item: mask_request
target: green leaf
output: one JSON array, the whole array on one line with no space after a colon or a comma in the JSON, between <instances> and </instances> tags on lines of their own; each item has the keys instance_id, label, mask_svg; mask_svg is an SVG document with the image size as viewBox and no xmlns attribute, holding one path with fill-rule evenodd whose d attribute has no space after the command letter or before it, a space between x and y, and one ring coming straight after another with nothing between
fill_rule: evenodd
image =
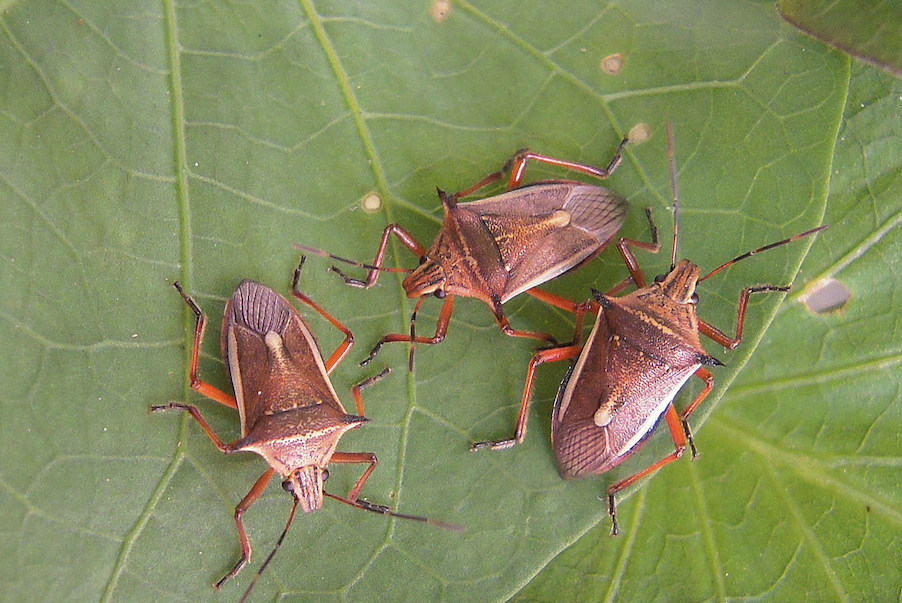
<instances>
[{"instance_id":1,"label":"green leaf","mask_svg":"<svg viewBox=\"0 0 902 603\"><path fill-rule=\"evenodd\" d=\"M366 370L355 365L382 333L406 331L412 305L391 273L370 291L347 289L320 258L309 258L300 283L304 291L351 328L358 343L331 379L348 407L350 386L389 364L393 375L363 392L368 424L341 439L340 451L376 451L380 460L362 495L399 511L467 525L463 534L364 513L329 500L318 513L298 517L251 599L257 601L557 600L734 598L776 593L783 599L888 598L899 589L900 506L894 480L898 466L897 275L898 83L861 68L850 81L848 58L785 27L770 4L757 2L597 3L453 3L445 21L433 21L427 3L128 3L22 0L0 16L0 347L0 557L0 590L8 601L235 601L284 527L291 499L273 483L244 516L254 554L251 564L219 594L209 588L238 558L232 511L266 467L256 455L223 456L189 417L147 413L147 406L180 399L195 402L223 440L238 437L237 413L191 393L185 375L193 322L170 283L179 278L210 318L199 375L228 390L217 339L223 304L241 279L252 278L287 294L297 242L371 262L385 225L395 221L428 246L442 218L434 187L458 191L497 169L518 147L597 166L606 163L621 136L641 122L650 125L652 139L628 147L624 164L606 184L633 204L623 235L648 237L641 209L649 205L668 242L670 193L663 123L674 122L681 208L680 254L710 269L738 253L828 221L832 228L817 239L770 251L702 284L700 315L730 331L739 290L749 282L795 283L797 287L831 273L854 292L845 313L815 317L773 295L751 302L743 344L736 352L708 349L729 365L716 373L716 389L692 420L702 458L676 462L620 499L621 539L609 539L603 489L672 450L665 429L623 466L598 479L564 483L556 474L548 436L551 404L565 366L540 367L526 442L507 452L469 454L468 442L511 433L533 344L501 334L484 303L458 298L445 343L417 348L415 373L405 372L406 345L387 346ZM615 251L607 249L597 261L544 287L574 300L611 287L627 274ZM569 336L573 318L519 297L504 306L514 327ZM359 466L332 466L328 490L345 494L360 474ZM306 310L324 351L335 349L342 335ZM393 242L386 263L411 268L417 259ZM425 300L417 324L429 333L441 303ZM358 203L371 190L384 197L384 210L365 214ZM616 52L625 57L620 75L605 74L600 62ZM663 253L638 258L652 275L670 264ZM565 177L559 170L529 167L527 179ZM754 351L751 364L720 405L718 400ZM793 277L812 243L809 268Z\"/></svg>"},{"instance_id":2,"label":"green leaf","mask_svg":"<svg viewBox=\"0 0 902 603\"><path fill-rule=\"evenodd\" d=\"M866 62L876 65L898 77L902 77L902 6L897 2L873 3L851 0L830 1L824 0L781 0L778 4L782 17L801 31Z\"/></svg>"}]
</instances>

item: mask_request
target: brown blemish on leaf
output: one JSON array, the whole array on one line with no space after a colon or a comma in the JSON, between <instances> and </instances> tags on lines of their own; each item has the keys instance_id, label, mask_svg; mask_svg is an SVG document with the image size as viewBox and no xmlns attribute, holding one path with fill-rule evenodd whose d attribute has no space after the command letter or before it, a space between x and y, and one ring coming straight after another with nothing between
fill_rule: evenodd
<instances>
[{"instance_id":1,"label":"brown blemish on leaf","mask_svg":"<svg viewBox=\"0 0 902 603\"><path fill-rule=\"evenodd\" d=\"M651 131L647 123L641 122L632 127L628 134L629 142L634 145L642 143L651 137Z\"/></svg>"},{"instance_id":2,"label":"brown blemish on leaf","mask_svg":"<svg viewBox=\"0 0 902 603\"><path fill-rule=\"evenodd\" d=\"M601 62L601 68L607 75L619 75L623 67L624 59L622 55L617 53L606 56Z\"/></svg>"},{"instance_id":3,"label":"brown blemish on leaf","mask_svg":"<svg viewBox=\"0 0 902 603\"><path fill-rule=\"evenodd\" d=\"M365 213L374 213L381 210L383 206L383 201L381 195L374 191L366 194L360 201L360 206Z\"/></svg>"},{"instance_id":4,"label":"brown blemish on leaf","mask_svg":"<svg viewBox=\"0 0 902 603\"><path fill-rule=\"evenodd\" d=\"M440 23L446 19L450 14L452 7L451 0L433 0L430 5L430 15L436 23Z\"/></svg>"}]
</instances>

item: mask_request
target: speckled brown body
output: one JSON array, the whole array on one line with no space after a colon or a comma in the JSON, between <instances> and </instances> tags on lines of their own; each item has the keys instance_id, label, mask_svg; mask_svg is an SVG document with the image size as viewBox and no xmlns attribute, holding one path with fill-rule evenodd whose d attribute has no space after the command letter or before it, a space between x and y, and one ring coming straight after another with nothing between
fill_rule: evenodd
<instances>
[{"instance_id":1,"label":"speckled brown body","mask_svg":"<svg viewBox=\"0 0 902 603\"><path fill-rule=\"evenodd\" d=\"M555 182L530 185L494 197L466 203L457 203L454 197L441 194L444 216L442 227L419 267L402 282L407 296L413 298L436 293L477 298L489 305L497 317L503 317L502 304L521 293L577 267L593 257L611 241L625 220L627 205L625 200L604 188L572 182Z\"/></svg>"},{"instance_id":2,"label":"speckled brown body","mask_svg":"<svg viewBox=\"0 0 902 603\"><path fill-rule=\"evenodd\" d=\"M697 266L684 259L661 281L622 297L611 297L595 293L601 309L594 327L576 362L558 392L552 419L552 440L560 475L566 479L600 474L619 464L635 451L650 433L681 387L702 366L719 364L716 360L706 354L699 341L694 290L700 272Z\"/></svg>"},{"instance_id":3,"label":"speckled brown body","mask_svg":"<svg viewBox=\"0 0 902 603\"><path fill-rule=\"evenodd\" d=\"M288 301L267 287L246 279L238 287L226 307L221 338L223 357L234 389L240 415L242 438L228 445L229 452L251 451L260 455L284 478L297 481L294 492L299 497L301 509L307 513L322 506L322 477L340 438L346 431L356 428L367 419L346 413L328 378L321 351L308 326Z\"/></svg>"},{"instance_id":4,"label":"speckled brown body","mask_svg":"<svg viewBox=\"0 0 902 603\"><path fill-rule=\"evenodd\" d=\"M189 373L191 388L208 398L239 412L242 438L225 444L211 428L195 405L176 403L150 407L151 412L174 410L188 412L222 453L255 452L270 465L235 508L234 517L241 547L241 556L232 569L213 586L219 588L247 564L251 554L251 547L241 517L264 491L275 472L281 476L283 488L293 496L294 504L276 549L285 537L297 506L307 513L320 509L325 495L368 511L397 516L386 507L357 500L360 490L377 463L376 454L369 452L335 452L342 434L366 422L359 390L387 374L387 370L351 388L359 415L347 415L327 376L353 345L353 336L347 328L298 290L297 285L304 257L293 275L292 295L315 310L346 336L329 358L324 359L314 336L301 316L287 300L269 288L249 280L242 281L226 305L221 332L222 356L233 387L234 397L198 378L198 361L206 320L200 308L178 283L172 283L196 318ZM368 465L345 499L323 491L329 463L359 463Z\"/></svg>"}]
</instances>

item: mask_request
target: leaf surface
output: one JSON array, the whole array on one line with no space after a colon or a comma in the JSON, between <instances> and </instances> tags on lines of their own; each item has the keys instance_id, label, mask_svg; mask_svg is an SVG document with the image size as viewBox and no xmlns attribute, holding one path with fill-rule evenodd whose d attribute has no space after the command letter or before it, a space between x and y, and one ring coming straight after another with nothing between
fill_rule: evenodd
<instances>
[{"instance_id":1,"label":"leaf surface","mask_svg":"<svg viewBox=\"0 0 902 603\"><path fill-rule=\"evenodd\" d=\"M817 0L782 0L777 4L784 19L802 31L865 62L875 65L898 77L902 77L902 6L895 2L877 3L872 4L850 0L833 1Z\"/></svg>"},{"instance_id":2,"label":"leaf surface","mask_svg":"<svg viewBox=\"0 0 902 603\"><path fill-rule=\"evenodd\" d=\"M274 483L244 516L254 551L253 563L219 595L210 588L239 555L232 511L266 466L254 455L223 456L187 416L146 413L149 405L189 399L226 441L239 436L236 413L191 393L184 373L194 324L170 283L178 278L209 316L200 377L227 391L217 338L224 302L241 279L252 278L287 294L297 242L371 262L384 226L397 221L427 247L442 220L435 187L459 191L496 169L517 149L604 166L622 135L643 122L653 137L628 148L623 166L605 183L633 206L622 234L647 238L642 208L650 206L667 243L671 227L664 121L674 122L682 220L680 254L709 269L743 251L828 221L802 274L795 276L812 240L769 252L703 284L699 313L730 332L739 290L750 282L805 283L835 273L854 293L845 313L813 318L777 294L752 301L742 346L732 354L708 347L729 366L717 371L717 388L693 420L703 458L673 464L622 499L622 539L610 540L603 488L668 452L664 429L634 459L598 481L564 482L557 476L548 437L551 403L565 366L541 367L526 442L507 452L469 454L469 441L507 436L513 428L532 342L505 337L481 302L458 298L445 343L418 347L415 372L405 373L406 345L387 346L366 370L355 365L382 333L407 331L411 308L397 275L385 274L369 292L345 288L320 257L307 259L301 289L351 328L358 344L331 379L350 409L349 386L388 365L393 375L363 392L368 424L341 439L340 451L375 451L381 460L362 494L399 511L467 525L463 535L384 518L328 502L320 512L297 518L283 547L259 582L253 601L451 601L649 599L691 600L742 596L837 598L898 592L900 507L893 480L898 468L898 377L887 378L898 359L897 257L898 83L868 69L851 70L846 57L792 31L766 2L572 3L566 12L550 3L454 2L445 21L434 22L426 3L126 3L29 0L10 5L0 18L0 279L0 383L0 586L7 601L236 601L283 527L291 501ZM615 251L607 249L597 261L545 287L576 300L612 286L627 274ZM572 317L521 297L504 306L514 327L570 336ZM328 490L345 494L360 474L360 467L333 466ZM305 310L325 352L335 349L342 335ZM430 333L441 303L425 300L417 330ZM417 259L393 242L386 263L411 268ZM382 211L365 214L358 201L373 190L385 199ZM604 73L601 60L618 52L625 59L619 76ZM668 256L640 256L650 275L666 269ZM527 179L566 177L558 170L529 167ZM752 363L722 402L717 402L751 355Z\"/></svg>"}]
</instances>

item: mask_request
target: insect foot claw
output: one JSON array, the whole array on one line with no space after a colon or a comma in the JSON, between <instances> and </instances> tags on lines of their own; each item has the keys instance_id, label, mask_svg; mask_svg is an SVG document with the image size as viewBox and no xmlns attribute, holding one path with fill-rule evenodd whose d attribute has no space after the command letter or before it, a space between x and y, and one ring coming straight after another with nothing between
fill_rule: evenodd
<instances>
[{"instance_id":1,"label":"insect foot claw","mask_svg":"<svg viewBox=\"0 0 902 603\"><path fill-rule=\"evenodd\" d=\"M378 342L372 349L369 354L366 358L359 362L359 366L364 367L368 365L375 357L378 353L382 346L382 342Z\"/></svg>"},{"instance_id":2,"label":"insect foot claw","mask_svg":"<svg viewBox=\"0 0 902 603\"><path fill-rule=\"evenodd\" d=\"M212 585L215 590L220 591L225 583L231 578L238 574L245 566L249 562L249 557L242 556L231 570L227 573L218 581Z\"/></svg>"},{"instance_id":3,"label":"insect foot claw","mask_svg":"<svg viewBox=\"0 0 902 603\"><path fill-rule=\"evenodd\" d=\"M619 536L619 529L618 524L616 518L616 507L613 492L608 495L608 513L611 518L612 522L612 526L611 537Z\"/></svg>"},{"instance_id":4,"label":"insect foot claw","mask_svg":"<svg viewBox=\"0 0 902 603\"><path fill-rule=\"evenodd\" d=\"M340 276L343 280L346 285L356 288L366 288L366 284L363 280L351 277L346 274L335 266L331 266L328 270Z\"/></svg>"},{"instance_id":5,"label":"insect foot claw","mask_svg":"<svg viewBox=\"0 0 902 603\"><path fill-rule=\"evenodd\" d=\"M475 452L478 450L486 448L493 450L504 450L513 447L516 443L516 439L507 439L509 440L493 441L484 441L472 443L470 447L470 452Z\"/></svg>"},{"instance_id":6,"label":"insect foot claw","mask_svg":"<svg viewBox=\"0 0 902 603\"><path fill-rule=\"evenodd\" d=\"M185 411L189 408L185 405L180 403L173 402L168 404L162 405L151 405L149 408L149 413L152 414L157 412L161 412L169 410L174 410Z\"/></svg>"}]
</instances>

